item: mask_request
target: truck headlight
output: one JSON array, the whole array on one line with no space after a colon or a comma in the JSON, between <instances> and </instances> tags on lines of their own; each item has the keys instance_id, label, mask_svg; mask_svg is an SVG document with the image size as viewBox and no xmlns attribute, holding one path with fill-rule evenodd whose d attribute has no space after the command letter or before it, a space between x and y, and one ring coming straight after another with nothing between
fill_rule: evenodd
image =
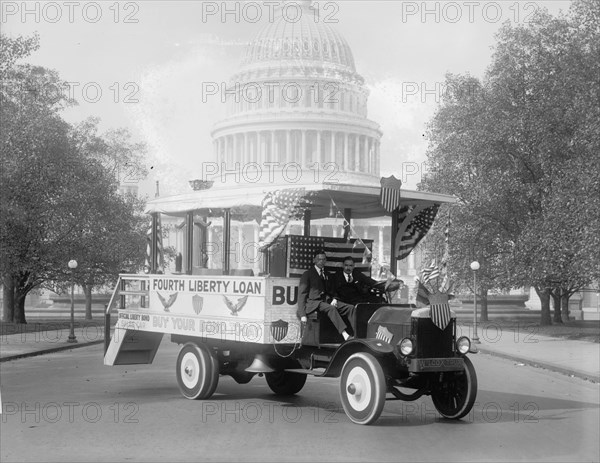
<instances>
[{"instance_id":1,"label":"truck headlight","mask_svg":"<svg viewBox=\"0 0 600 463\"><path fill-rule=\"evenodd\" d=\"M401 354L401 355L406 356L410 355L413 351L414 349L414 345L412 339L408 338L403 338L398 344L397 346Z\"/></svg>"},{"instance_id":2,"label":"truck headlight","mask_svg":"<svg viewBox=\"0 0 600 463\"><path fill-rule=\"evenodd\" d=\"M467 354L465 353L469 352L471 346L471 342L469 338L465 336L463 336L456 340L456 345L458 352L462 354Z\"/></svg>"}]
</instances>

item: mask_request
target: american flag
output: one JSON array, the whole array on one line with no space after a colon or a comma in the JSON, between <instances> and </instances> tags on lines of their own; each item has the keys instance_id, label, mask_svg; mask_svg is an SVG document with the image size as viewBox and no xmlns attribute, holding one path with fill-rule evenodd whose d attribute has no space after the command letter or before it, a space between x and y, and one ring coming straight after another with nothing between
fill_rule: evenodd
<instances>
[{"instance_id":1,"label":"american flag","mask_svg":"<svg viewBox=\"0 0 600 463\"><path fill-rule=\"evenodd\" d=\"M299 206L300 200L304 197L306 193L304 188L297 188L293 189L283 189L267 193L262 202L262 213L259 237L259 250L264 251L272 245L285 229L291 219L297 217L301 212Z\"/></svg>"},{"instance_id":2,"label":"american flag","mask_svg":"<svg viewBox=\"0 0 600 463\"><path fill-rule=\"evenodd\" d=\"M147 231L146 238L147 243L145 265L149 272L161 270L162 272L164 265L164 258L162 238L161 214L156 214L156 252L153 256L152 246L153 221L151 221Z\"/></svg>"},{"instance_id":3,"label":"american flag","mask_svg":"<svg viewBox=\"0 0 600 463\"><path fill-rule=\"evenodd\" d=\"M434 259L429 267L423 268L421 271L421 281L424 283L430 282L429 281L439 277L440 273L440 271L436 264Z\"/></svg>"},{"instance_id":4,"label":"american flag","mask_svg":"<svg viewBox=\"0 0 600 463\"><path fill-rule=\"evenodd\" d=\"M370 263L363 263L363 257L366 248L371 251L373 240L359 240L353 239L349 241L343 238L321 237L294 235L290 235L285 238L287 238L288 269L287 270L288 277L299 277L308 269L313 265L313 259L315 252L323 250L327 257L327 261L325 269L328 273L334 272L343 266L343 259L348 256L352 256L354 260L356 268L362 271L365 275L370 276Z\"/></svg>"},{"instance_id":5,"label":"american flag","mask_svg":"<svg viewBox=\"0 0 600 463\"><path fill-rule=\"evenodd\" d=\"M416 206L405 206L400 209L398 221L399 229L403 228L406 221L410 221L406 227L404 232L399 241L397 252L397 260L405 259L427 233L432 225L440 206L438 204L425 208L416 214L416 216L412 216L411 213Z\"/></svg>"}]
</instances>

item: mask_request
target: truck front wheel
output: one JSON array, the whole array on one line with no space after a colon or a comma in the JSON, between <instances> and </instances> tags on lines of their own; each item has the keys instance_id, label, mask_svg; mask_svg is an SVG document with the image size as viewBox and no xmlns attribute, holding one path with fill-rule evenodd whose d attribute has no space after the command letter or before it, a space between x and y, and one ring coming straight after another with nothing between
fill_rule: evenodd
<instances>
[{"instance_id":1,"label":"truck front wheel","mask_svg":"<svg viewBox=\"0 0 600 463\"><path fill-rule=\"evenodd\" d=\"M386 383L382 367L372 354L360 352L349 357L344 364L340 380L340 395L345 414L355 423L365 425L375 422L379 417L383 409L386 398Z\"/></svg>"},{"instance_id":2,"label":"truck front wheel","mask_svg":"<svg viewBox=\"0 0 600 463\"><path fill-rule=\"evenodd\" d=\"M469 413L474 404L477 393L477 379L474 367L468 358L464 356L464 370L455 372L445 372L441 374L437 384L431 392L432 401L437 410L443 417L451 419L460 419Z\"/></svg>"}]
</instances>

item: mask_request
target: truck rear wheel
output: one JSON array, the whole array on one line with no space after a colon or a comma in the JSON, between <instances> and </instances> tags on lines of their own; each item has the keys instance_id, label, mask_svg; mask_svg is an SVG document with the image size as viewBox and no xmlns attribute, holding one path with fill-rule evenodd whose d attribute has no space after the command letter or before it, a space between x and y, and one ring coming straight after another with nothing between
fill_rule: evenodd
<instances>
[{"instance_id":1,"label":"truck rear wheel","mask_svg":"<svg viewBox=\"0 0 600 463\"><path fill-rule=\"evenodd\" d=\"M465 367L463 371L453 372L443 372L443 379L432 391L431 395L434 406L443 417L451 419L460 419L469 413L472 408L476 398L477 392L477 379L474 367L468 358L464 356L464 363Z\"/></svg>"},{"instance_id":2,"label":"truck rear wheel","mask_svg":"<svg viewBox=\"0 0 600 463\"><path fill-rule=\"evenodd\" d=\"M189 399L206 399L210 398L216 389L219 377L219 365L217 360L207 347L188 342L182 347L177 358L176 373L178 385L183 396Z\"/></svg>"},{"instance_id":3,"label":"truck rear wheel","mask_svg":"<svg viewBox=\"0 0 600 463\"><path fill-rule=\"evenodd\" d=\"M340 381L340 396L345 413L354 423L366 425L373 423L378 419L384 407L386 394L386 383L382 368L378 361L370 353L360 352L349 357L343 366Z\"/></svg>"}]
</instances>

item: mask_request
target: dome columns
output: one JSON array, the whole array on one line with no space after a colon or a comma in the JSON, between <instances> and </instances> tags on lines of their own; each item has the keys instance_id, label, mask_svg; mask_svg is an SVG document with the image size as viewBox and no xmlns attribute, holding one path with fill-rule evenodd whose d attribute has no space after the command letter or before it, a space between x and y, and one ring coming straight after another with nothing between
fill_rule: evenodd
<instances>
[{"instance_id":1,"label":"dome columns","mask_svg":"<svg viewBox=\"0 0 600 463\"><path fill-rule=\"evenodd\" d=\"M303 168L323 170L323 174L334 172L338 173L351 172L363 173L379 177L379 158L380 142L377 136L349 132L340 130L290 129L250 130L217 137L214 144L215 156L222 170L236 169L236 163L240 164L240 168L249 163L256 163L260 168L269 169L269 163L277 163L274 168L284 168L286 164L293 164Z\"/></svg>"}]
</instances>

